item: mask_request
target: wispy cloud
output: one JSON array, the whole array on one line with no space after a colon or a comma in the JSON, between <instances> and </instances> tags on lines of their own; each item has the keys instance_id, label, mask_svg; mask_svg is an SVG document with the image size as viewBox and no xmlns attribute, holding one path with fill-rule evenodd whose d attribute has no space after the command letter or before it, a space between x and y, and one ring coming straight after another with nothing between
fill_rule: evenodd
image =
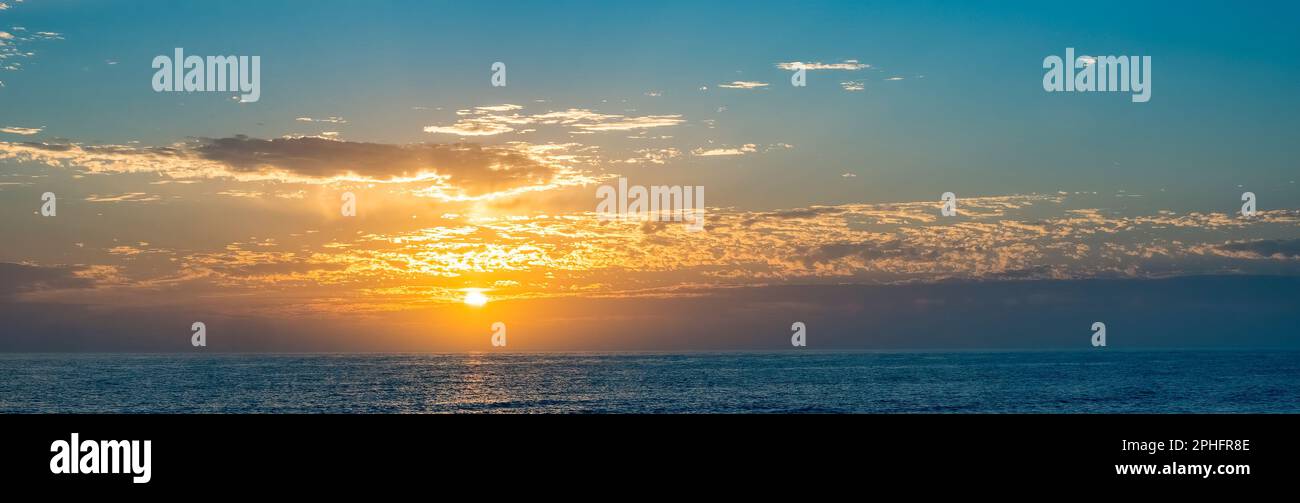
<instances>
[{"instance_id":1,"label":"wispy cloud","mask_svg":"<svg viewBox=\"0 0 1300 503\"><path fill-rule=\"evenodd\" d=\"M132 202L153 202L160 201L161 197L157 195L137 192L129 193L115 195L102 195L94 194L85 198L85 201L99 203Z\"/></svg>"},{"instance_id":2,"label":"wispy cloud","mask_svg":"<svg viewBox=\"0 0 1300 503\"><path fill-rule=\"evenodd\" d=\"M701 148L691 151L693 155L706 157L723 156L737 156L757 152L757 146L754 144L745 144L738 147L707 148L709 149Z\"/></svg>"},{"instance_id":3,"label":"wispy cloud","mask_svg":"<svg viewBox=\"0 0 1300 503\"><path fill-rule=\"evenodd\" d=\"M7 71L16 71L22 68L22 61L31 58L36 54L29 46L36 42L58 40L63 40L62 34L48 31L29 32L23 27L14 27L9 31L0 30L0 70Z\"/></svg>"},{"instance_id":4,"label":"wispy cloud","mask_svg":"<svg viewBox=\"0 0 1300 503\"><path fill-rule=\"evenodd\" d=\"M730 83L719 84L718 87L726 89L757 89L769 86L769 84L764 82L748 81L734 81Z\"/></svg>"},{"instance_id":5,"label":"wispy cloud","mask_svg":"<svg viewBox=\"0 0 1300 503\"><path fill-rule=\"evenodd\" d=\"M665 164L670 160L681 156L681 151L675 148L653 148L637 149L632 156L621 160L617 159L611 162L617 163L632 164Z\"/></svg>"},{"instance_id":6,"label":"wispy cloud","mask_svg":"<svg viewBox=\"0 0 1300 503\"><path fill-rule=\"evenodd\" d=\"M301 122L318 123L345 124L349 122L341 117L332 116L321 119L317 119L309 117L299 117L294 120Z\"/></svg>"},{"instance_id":7,"label":"wispy cloud","mask_svg":"<svg viewBox=\"0 0 1300 503\"><path fill-rule=\"evenodd\" d=\"M853 58L839 63L805 62L796 61L788 62L780 62L775 65L780 69L791 71L796 70L800 65L807 70L829 70L854 71L866 69L871 67L871 65L861 63Z\"/></svg>"},{"instance_id":8,"label":"wispy cloud","mask_svg":"<svg viewBox=\"0 0 1300 503\"><path fill-rule=\"evenodd\" d=\"M461 118L451 125L432 125L424 128L424 132L465 136L491 136L514 132L529 132L538 127L559 127L575 133L586 133L636 130L674 126L684 123L685 119L680 115L656 115L634 116L601 113L588 109L577 108L533 114L521 113L522 105L501 105L480 107L456 111Z\"/></svg>"},{"instance_id":9,"label":"wispy cloud","mask_svg":"<svg viewBox=\"0 0 1300 503\"><path fill-rule=\"evenodd\" d=\"M12 126L8 127L4 127L0 128L0 133L4 133L28 136L37 134L43 131L43 127L30 128L24 127L15 127Z\"/></svg>"},{"instance_id":10,"label":"wispy cloud","mask_svg":"<svg viewBox=\"0 0 1300 503\"><path fill-rule=\"evenodd\" d=\"M514 128L508 125L496 122L492 120L476 119L460 120L456 123L448 126L427 126L422 130L427 133L444 134L448 134L460 136L489 136L512 132Z\"/></svg>"}]
</instances>

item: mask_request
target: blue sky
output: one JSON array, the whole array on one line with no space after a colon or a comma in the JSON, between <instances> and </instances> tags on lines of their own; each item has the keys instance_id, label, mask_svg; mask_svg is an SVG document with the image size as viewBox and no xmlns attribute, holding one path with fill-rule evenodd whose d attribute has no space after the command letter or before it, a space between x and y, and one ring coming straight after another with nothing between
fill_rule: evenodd
<instances>
[{"instance_id":1,"label":"blue sky","mask_svg":"<svg viewBox=\"0 0 1300 503\"><path fill-rule=\"evenodd\" d=\"M799 151L745 162L746 188L764 196L716 194L737 204L791 206L804 204L933 197L938 178L978 195L1061 190L1170 190L1203 204L1220 198L1218 192L1245 183L1294 203L1290 132L1296 130L1297 39L1286 24L1297 8L1283 5L1247 12L1225 3L1198 3L1171 10L1160 5L1092 4L1086 9L1047 3L998 2L956 6L939 3L735 3L659 2L643 6L602 2L516 3L497 9L438 2L224 2L216 5L163 2L23 2L0 14L5 24L58 32L65 39L31 44L37 53L20 72L8 72L0 99L8 123L44 125L44 137L113 143L167 144L185 136L277 136L292 130L295 115L347 116L351 140L404 143L433 140L419 126L461 107L543 99L548 108L573 107L683 114L691 121L717 119L717 131L688 131L682 142L790 143ZM182 45L193 54L255 54L264 57L264 99L257 106L236 107L217 96L157 96L147 85L149 59ZM1153 101L1139 106L1112 94L1052 95L1040 90L1041 59L1069 46L1083 53L1152 55L1155 69ZM854 58L874 67L864 72L814 72L807 89L794 89L774 62L795 60L840 61ZM508 62L511 85L504 89L485 88L492 61ZM736 79L773 83L760 92L722 91L715 86ZM843 80L865 80L866 91L849 94L838 89ZM807 184L808 170L827 172L824 183ZM844 172L872 175L847 182L832 179ZM444 107L444 113L411 111L412 106Z\"/></svg>"}]
</instances>

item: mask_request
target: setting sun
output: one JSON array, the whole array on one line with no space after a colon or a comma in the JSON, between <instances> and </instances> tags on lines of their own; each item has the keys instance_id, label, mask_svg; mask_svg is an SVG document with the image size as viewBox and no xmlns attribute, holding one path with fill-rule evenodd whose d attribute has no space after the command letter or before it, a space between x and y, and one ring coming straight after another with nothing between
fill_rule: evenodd
<instances>
[{"instance_id":1,"label":"setting sun","mask_svg":"<svg viewBox=\"0 0 1300 503\"><path fill-rule=\"evenodd\" d=\"M470 289L466 291L463 302L468 305L477 307L485 305L489 300L487 296L482 293L482 290L476 289Z\"/></svg>"}]
</instances>

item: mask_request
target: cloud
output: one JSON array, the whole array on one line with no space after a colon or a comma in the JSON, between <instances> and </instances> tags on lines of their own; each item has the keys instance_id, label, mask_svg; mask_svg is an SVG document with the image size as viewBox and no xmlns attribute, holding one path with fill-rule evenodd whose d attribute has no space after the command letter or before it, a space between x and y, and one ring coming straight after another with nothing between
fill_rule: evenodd
<instances>
[{"instance_id":1,"label":"cloud","mask_svg":"<svg viewBox=\"0 0 1300 503\"><path fill-rule=\"evenodd\" d=\"M485 106L475 107L475 109L481 112L506 112L520 110L524 108L524 106L512 104L501 104L503 105Z\"/></svg>"},{"instance_id":2,"label":"cloud","mask_svg":"<svg viewBox=\"0 0 1300 503\"><path fill-rule=\"evenodd\" d=\"M685 119L680 115L661 115L631 116L601 113L588 109L574 108L535 114L519 113L524 107L517 105L506 104L493 106L483 106L456 112L461 118L451 125L432 125L424 128L425 133L450 134L460 136L491 136L514 132L531 132L533 127L543 126L560 127L575 133L590 133L612 131L623 131L674 126L684 123Z\"/></svg>"},{"instance_id":3,"label":"cloud","mask_svg":"<svg viewBox=\"0 0 1300 503\"><path fill-rule=\"evenodd\" d=\"M68 143L19 142L0 142L0 160L7 159L36 162L57 167L71 167L90 173L104 174L111 173L161 173L174 178L187 178L229 176L225 168L215 163L204 162L189 151L193 144L179 144L168 147L142 147L127 145L84 145Z\"/></svg>"},{"instance_id":4,"label":"cloud","mask_svg":"<svg viewBox=\"0 0 1300 503\"><path fill-rule=\"evenodd\" d=\"M1233 227L1216 227L1218 214L1116 216L1088 208L1079 213L1065 206L1065 196L1019 195L962 198L960 217L941 218L939 201L821 206L774 211L742 211L710 207L705 232L690 233L685 226L670 222L602 221L587 213L535 217L511 216L457 220L455 224L358 239L344 244L350 277L340 273L338 281L380 284L392 275L446 279L430 283L453 291L462 275L494 274L493 279L515 281L522 286L497 296L637 295L634 290L694 285L710 288L780 283L860 283L864 284L931 283L953 280L1010 281L1044 279L1149 278L1231 272L1287 273L1279 269L1250 269L1249 264L1228 256L1209 261L1197 247L1246 229L1296 234L1300 212L1277 211L1251 220L1228 220ZM431 293L406 290L372 290L380 303L425 298ZM1177 227L1205 233L1199 237L1180 232L1175 240L1159 230ZM212 263L230 263L233 257L212 257ZM1300 274L1300 264L1292 264L1289 274ZM1294 242L1280 246L1294 253Z\"/></svg>"},{"instance_id":5,"label":"cloud","mask_svg":"<svg viewBox=\"0 0 1300 503\"><path fill-rule=\"evenodd\" d=\"M309 117L299 117L294 120L302 122L309 122L339 124L344 124L348 123L348 121L340 117L331 116L323 119L316 119Z\"/></svg>"},{"instance_id":6,"label":"cloud","mask_svg":"<svg viewBox=\"0 0 1300 503\"><path fill-rule=\"evenodd\" d=\"M871 67L871 65L861 63L853 58L839 63L803 62L796 61L792 62L780 62L775 65L782 70L792 71L797 70L798 65L802 65L805 70L829 70L856 71L866 69Z\"/></svg>"},{"instance_id":7,"label":"cloud","mask_svg":"<svg viewBox=\"0 0 1300 503\"><path fill-rule=\"evenodd\" d=\"M769 84L764 82L748 81L732 81L734 82L723 84L719 84L718 87L728 89L755 89L767 87Z\"/></svg>"},{"instance_id":8,"label":"cloud","mask_svg":"<svg viewBox=\"0 0 1300 503\"><path fill-rule=\"evenodd\" d=\"M706 149L702 148L696 149L692 151L693 155L706 157L719 156L737 156L756 152L758 147L754 144L746 144L739 147L730 147Z\"/></svg>"},{"instance_id":9,"label":"cloud","mask_svg":"<svg viewBox=\"0 0 1300 503\"><path fill-rule=\"evenodd\" d=\"M249 191L232 189L218 192L216 194L230 197L256 199L265 197L265 193L258 191Z\"/></svg>"},{"instance_id":10,"label":"cloud","mask_svg":"<svg viewBox=\"0 0 1300 503\"><path fill-rule=\"evenodd\" d=\"M496 123L490 121L476 120L464 120L450 126L427 126L422 130L427 133L444 134L450 134L460 136L489 136L512 132L514 128L508 125Z\"/></svg>"},{"instance_id":11,"label":"cloud","mask_svg":"<svg viewBox=\"0 0 1300 503\"><path fill-rule=\"evenodd\" d=\"M493 300L569 297L581 298L697 295L699 290L772 285L894 284L1169 277L1211 274L1266 274L1300 277L1300 210L1268 210L1249 220L1219 213L1159 213L1122 216L1108 210L1078 206L1073 196L1033 194L961 198L958 217L941 217L939 201L826 205L766 211L708 207L704 232L690 232L684 223L602 220L586 211L453 213L442 207L405 225L370 226L363 232L306 231L294 226L293 232L187 247L183 253L111 242L86 246L87 263L118 268L111 292L61 292L56 295L94 303L150 305L193 297L236 311L265 311L290 316L400 311L438 303L459 303L466 285L494 285ZM225 206L264 205L266 198L223 197ZM153 241L156 233L122 237L124 242ZM128 200L144 197L132 194L95 198ZM152 260L156 266L124 267ZM265 151L262 147L239 146L239 150ZM264 295L274 285L277 295Z\"/></svg>"},{"instance_id":12,"label":"cloud","mask_svg":"<svg viewBox=\"0 0 1300 503\"><path fill-rule=\"evenodd\" d=\"M681 115L654 115L634 117L626 117L618 115L604 116L601 121L574 124L574 127L587 132L619 131L638 130L642 129L675 126L685 122Z\"/></svg>"},{"instance_id":13,"label":"cloud","mask_svg":"<svg viewBox=\"0 0 1300 503\"><path fill-rule=\"evenodd\" d=\"M8 300L20 294L44 290L72 289L89 288L95 283L91 278L78 274L86 268L71 266L41 266L16 263L0 262L0 300Z\"/></svg>"},{"instance_id":14,"label":"cloud","mask_svg":"<svg viewBox=\"0 0 1300 503\"><path fill-rule=\"evenodd\" d=\"M227 178L242 181L271 181L318 184L350 181L415 184L422 195L444 199L491 197L523 191L546 190L560 186L585 184L591 181L572 165L575 159L568 150L576 145L515 143L491 147L469 143L440 144L428 143L402 145L345 141L320 137L295 137L260 139L240 135L226 138L200 138L166 147L0 142L0 158L39 162L48 165L78 168L91 173L159 173L175 179L206 178Z\"/></svg>"},{"instance_id":15,"label":"cloud","mask_svg":"<svg viewBox=\"0 0 1300 503\"><path fill-rule=\"evenodd\" d=\"M103 195L93 194L85 198L85 201L98 203L107 202L156 202L161 200L161 196L137 192L115 195Z\"/></svg>"},{"instance_id":16,"label":"cloud","mask_svg":"<svg viewBox=\"0 0 1300 503\"><path fill-rule=\"evenodd\" d=\"M865 91L865 85L863 81L846 81L840 83L843 90L851 92Z\"/></svg>"},{"instance_id":17,"label":"cloud","mask_svg":"<svg viewBox=\"0 0 1300 503\"><path fill-rule=\"evenodd\" d=\"M11 127L6 127L0 128L0 133L4 133L28 136L37 134L43 131L43 127L31 128L9 126Z\"/></svg>"},{"instance_id":18,"label":"cloud","mask_svg":"<svg viewBox=\"0 0 1300 503\"><path fill-rule=\"evenodd\" d=\"M556 170L528 152L513 148L486 146L465 143L398 145L342 141L317 138L285 138L266 140L237 136L228 138L204 139L192 150L199 158L219 163L236 172L259 173L269 171L279 171L315 179L353 178L382 181L430 179L444 179L470 195L479 195L501 186L544 185L550 182Z\"/></svg>"},{"instance_id":19,"label":"cloud","mask_svg":"<svg viewBox=\"0 0 1300 503\"><path fill-rule=\"evenodd\" d=\"M751 143L742 145L737 147L698 148L691 151L692 155L706 157L731 156L739 156L759 152L759 146ZM775 150L784 150L794 148L793 145L786 143L776 143L767 145L762 148L762 152L766 153Z\"/></svg>"},{"instance_id":20,"label":"cloud","mask_svg":"<svg viewBox=\"0 0 1300 503\"><path fill-rule=\"evenodd\" d=\"M647 163L661 165L665 164L670 160L681 156L681 151L675 148L647 148L634 150L635 155L622 160L614 160L613 163L636 164L643 164Z\"/></svg>"},{"instance_id":21,"label":"cloud","mask_svg":"<svg viewBox=\"0 0 1300 503\"><path fill-rule=\"evenodd\" d=\"M1259 259L1295 260L1300 258L1300 239L1291 239L1289 240L1266 240L1244 241L1228 243L1218 247L1227 255L1242 258Z\"/></svg>"},{"instance_id":22,"label":"cloud","mask_svg":"<svg viewBox=\"0 0 1300 503\"><path fill-rule=\"evenodd\" d=\"M34 43L45 41L62 40L62 35L54 32L42 31L31 33L20 27L14 27L12 32L8 31L0 31L0 70L9 71L16 71L22 68L22 60L32 58L36 53L28 47Z\"/></svg>"},{"instance_id":23,"label":"cloud","mask_svg":"<svg viewBox=\"0 0 1300 503\"><path fill-rule=\"evenodd\" d=\"M149 254L169 254L173 251L165 249L149 248L149 243L141 242L138 246L128 245L120 245L104 250L109 254L130 257Z\"/></svg>"}]
</instances>

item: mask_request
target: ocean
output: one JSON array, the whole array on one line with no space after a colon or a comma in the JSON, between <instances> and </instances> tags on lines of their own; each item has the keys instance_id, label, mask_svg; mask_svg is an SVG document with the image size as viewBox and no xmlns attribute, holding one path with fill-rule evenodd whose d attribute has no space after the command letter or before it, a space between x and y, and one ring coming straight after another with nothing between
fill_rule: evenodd
<instances>
[{"instance_id":1,"label":"ocean","mask_svg":"<svg viewBox=\"0 0 1300 503\"><path fill-rule=\"evenodd\" d=\"M1300 351L1128 351L1110 350L1035 352L884 352L662 353L294 354L0 354L0 413L1295 413L1300 412Z\"/></svg>"}]
</instances>

